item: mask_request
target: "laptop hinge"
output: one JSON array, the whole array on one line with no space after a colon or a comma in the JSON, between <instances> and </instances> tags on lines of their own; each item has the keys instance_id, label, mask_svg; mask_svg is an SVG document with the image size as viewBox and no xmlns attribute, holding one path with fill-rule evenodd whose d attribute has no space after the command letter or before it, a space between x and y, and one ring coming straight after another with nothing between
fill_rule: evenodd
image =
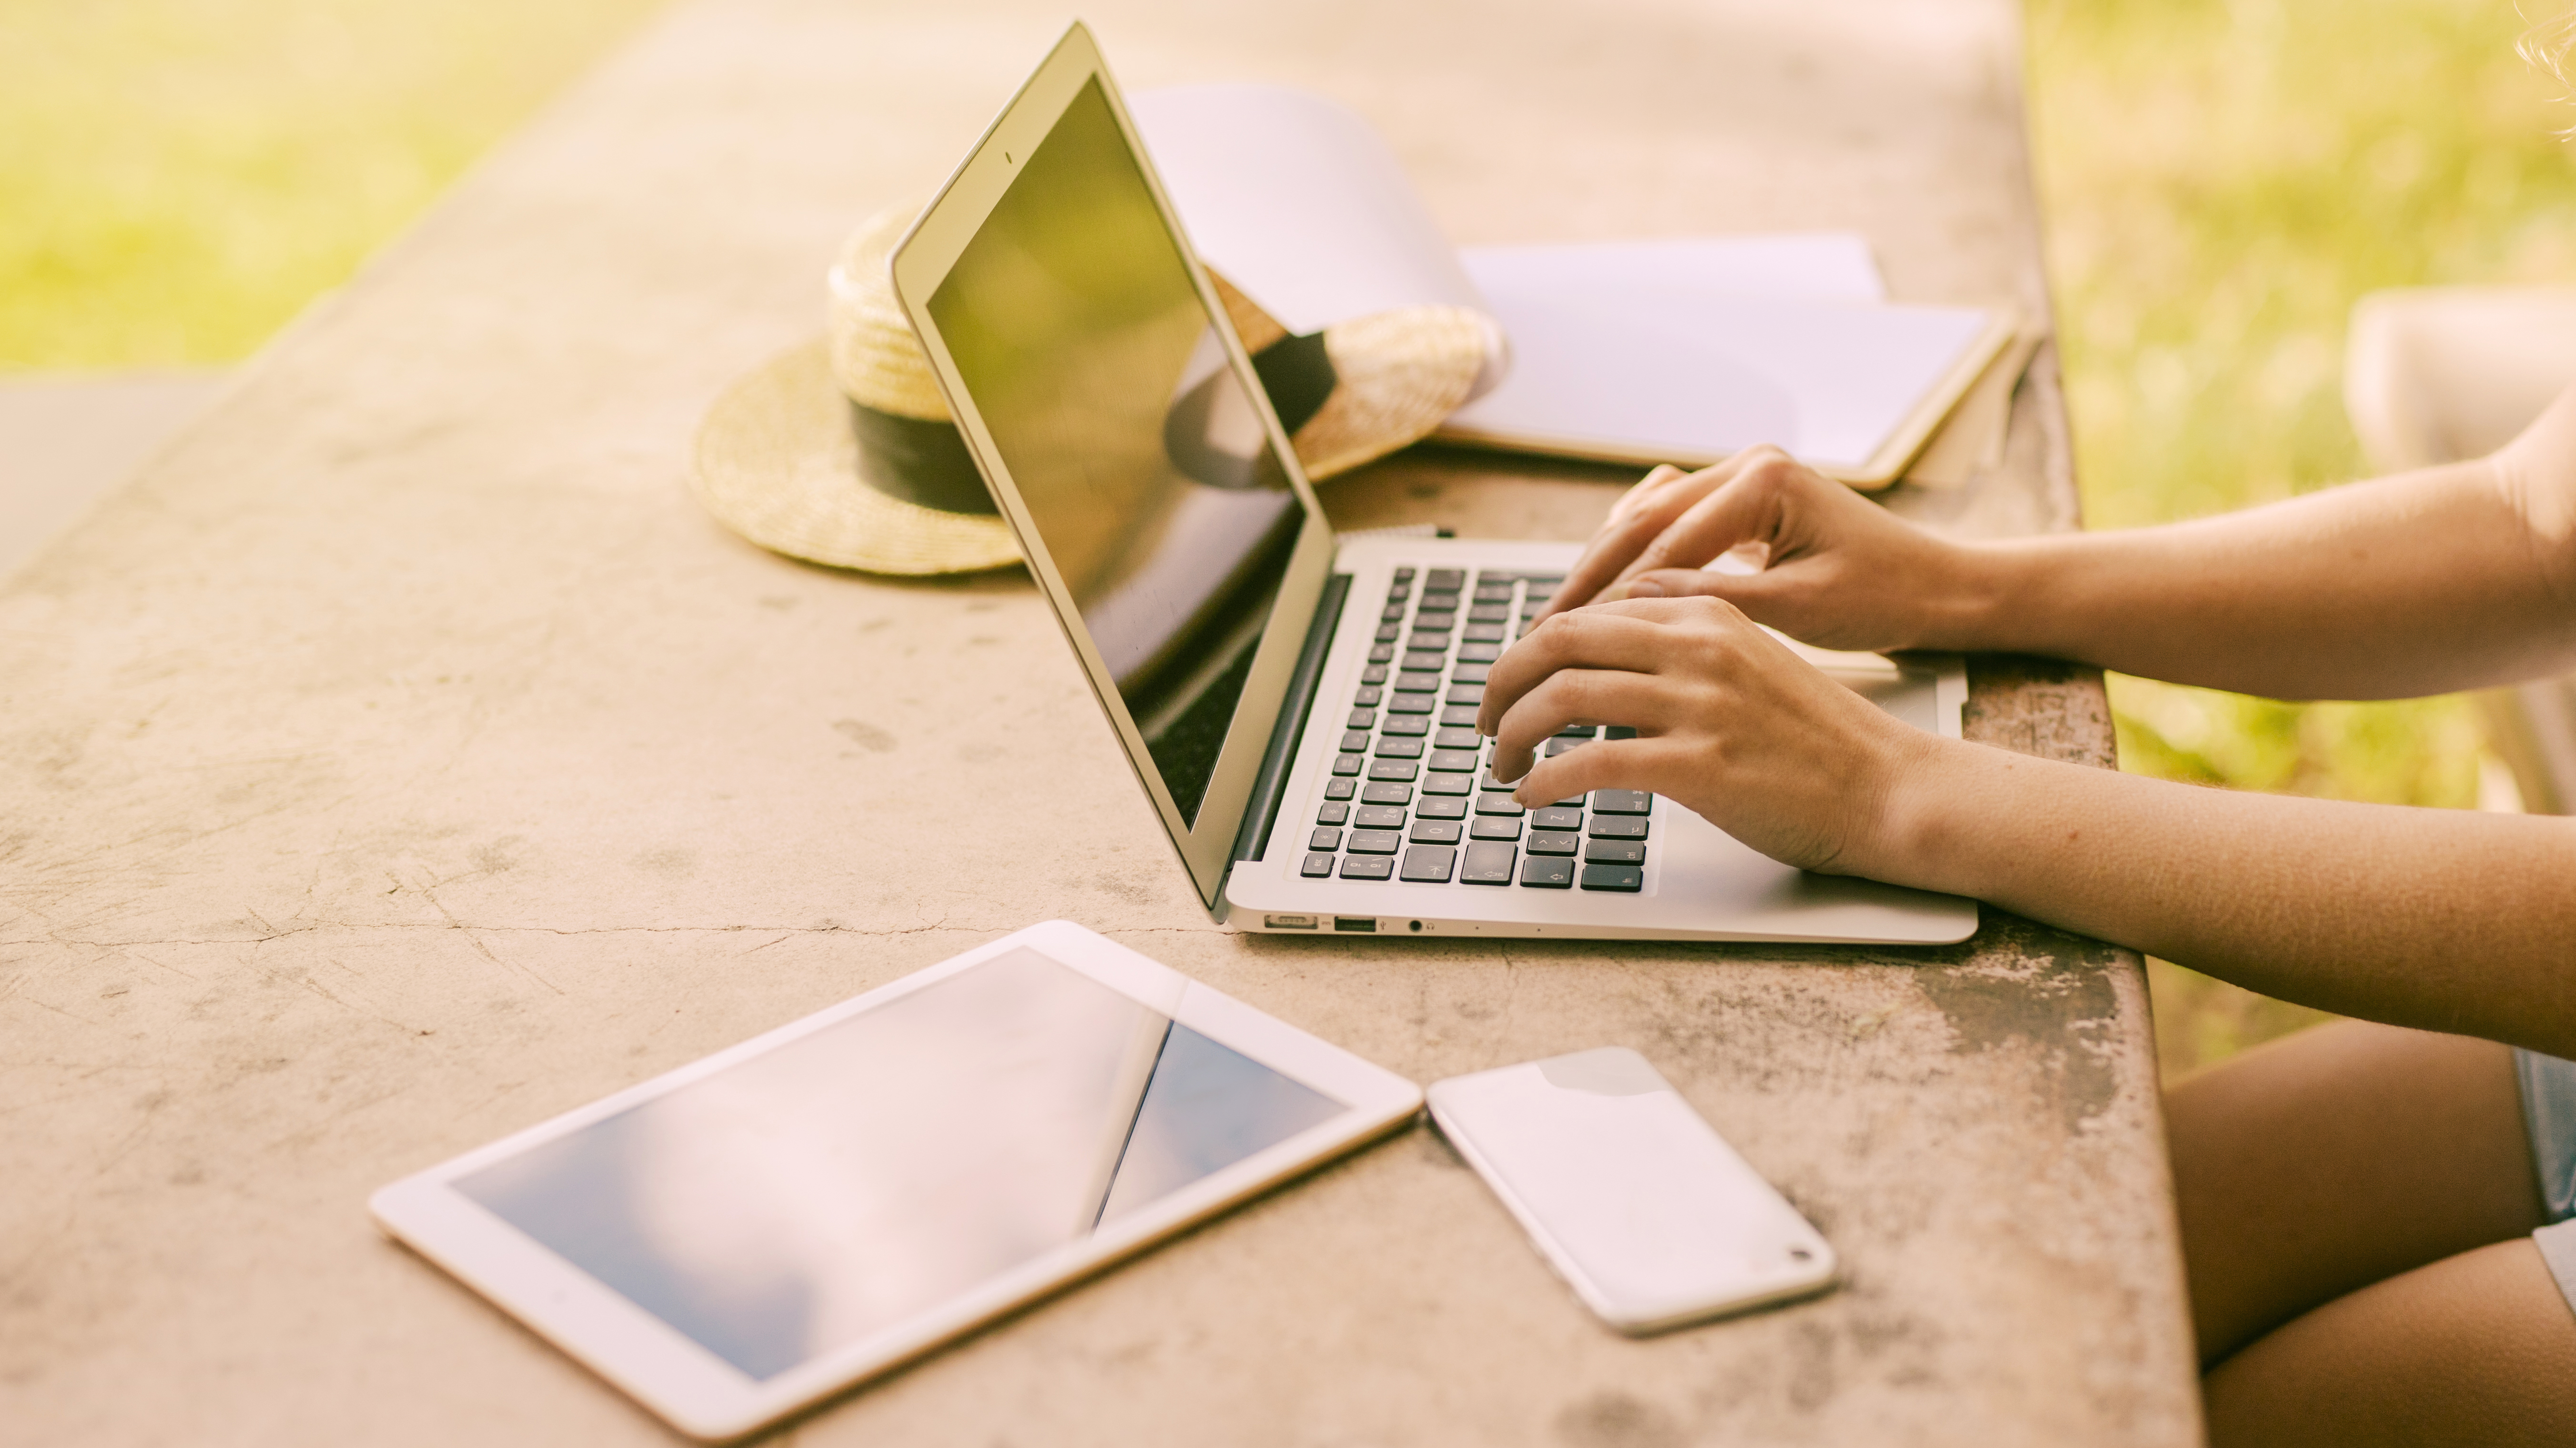
<instances>
[{"instance_id":1,"label":"laptop hinge","mask_svg":"<svg viewBox=\"0 0 2576 1448\"><path fill-rule=\"evenodd\" d=\"M1255 859L1271 831L1320 680L1328 650L1353 579L1350 574L1334 573L1325 583L1282 704L1278 727L1274 730L1245 808L1242 827L1230 858L1237 861Z\"/></svg>"}]
</instances>

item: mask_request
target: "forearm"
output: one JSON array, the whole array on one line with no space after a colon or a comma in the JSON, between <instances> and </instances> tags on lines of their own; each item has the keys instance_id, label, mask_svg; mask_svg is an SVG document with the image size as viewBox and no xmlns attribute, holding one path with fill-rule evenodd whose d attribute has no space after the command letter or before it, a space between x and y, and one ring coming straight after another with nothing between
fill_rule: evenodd
<instances>
[{"instance_id":1,"label":"forearm","mask_svg":"<svg viewBox=\"0 0 2576 1448\"><path fill-rule=\"evenodd\" d=\"M1929 740L1900 772L1890 799L1885 844L1851 863L1875 877L1985 900L2029 917L2155 954L2268 994L2363 1018L2507 1041L2560 1055L2576 1055L2576 820L2362 805L2195 788L2029 758L1982 746Z\"/></svg>"},{"instance_id":2,"label":"forearm","mask_svg":"<svg viewBox=\"0 0 2576 1448\"><path fill-rule=\"evenodd\" d=\"M2401 698L2538 676L2576 666L2576 598L2571 598L2569 540L2535 517L2528 498L2497 463L2485 460L2344 487L2237 514L2166 527L1978 545L1965 551L1966 595L1976 602L1945 646L2065 656L2148 677L2287 698Z\"/></svg>"}]
</instances>

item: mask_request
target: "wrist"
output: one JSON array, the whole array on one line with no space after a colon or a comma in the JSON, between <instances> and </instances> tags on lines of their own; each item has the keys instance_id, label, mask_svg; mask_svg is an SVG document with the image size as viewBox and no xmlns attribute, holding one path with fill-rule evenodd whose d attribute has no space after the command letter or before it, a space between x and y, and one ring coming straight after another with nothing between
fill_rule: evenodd
<instances>
[{"instance_id":1,"label":"wrist","mask_svg":"<svg viewBox=\"0 0 2576 1448\"><path fill-rule=\"evenodd\" d=\"M1892 733L1859 847L1847 854L1845 872L1895 884L1954 892L1953 826L1970 794L1970 777L1975 769L1974 748L1959 741L1902 726Z\"/></svg>"},{"instance_id":2,"label":"wrist","mask_svg":"<svg viewBox=\"0 0 2576 1448\"><path fill-rule=\"evenodd\" d=\"M2052 625L2063 613L2062 584L2069 571L2069 538L2047 537L1955 544L1949 584L1933 608L1923 647L1962 652L2060 653L2052 644Z\"/></svg>"}]
</instances>

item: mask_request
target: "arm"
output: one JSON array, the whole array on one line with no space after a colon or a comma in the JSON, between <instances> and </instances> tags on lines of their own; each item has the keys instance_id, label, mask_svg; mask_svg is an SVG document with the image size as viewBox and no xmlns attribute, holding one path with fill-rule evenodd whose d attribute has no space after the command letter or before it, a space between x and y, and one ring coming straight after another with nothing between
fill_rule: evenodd
<instances>
[{"instance_id":1,"label":"arm","mask_svg":"<svg viewBox=\"0 0 2576 1448\"><path fill-rule=\"evenodd\" d=\"M1659 469L1623 500L1557 597L1558 612L1600 598L1706 595L1728 599L1756 619L1825 646L2019 651L2073 658L2145 676L2285 697L2399 697L2532 677L2576 666L2576 389L2571 389L2516 442L2492 458L2334 489L2237 514L2160 528L1977 544L1950 543L1917 530L1768 448L1695 475ZM1701 570L1733 549L1747 572Z\"/></svg>"},{"instance_id":2,"label":"arm","mask_svg":"<svg viewBox=\"0 0 2576 1448\"><path fill-rule=\"evenodd\" d=\"M2035 759L1915 731L1813 671L1728 605L1708 598L1621 601L1549 619L1494 666L1479 724L1497 738L1495 774L1521 781L1524 804L1609 786L1663 792L1760 850L1792 864L1980 898L2049 923L2166 957L2271 994L2374 1020L2472 1034L2576 1056L2576 821L2369 806L2201 789ZM1533 750L1565 724L1585 719L1637 726L1638 739L1597 742L1533 764Z\"/></svg>"}]
</instances>

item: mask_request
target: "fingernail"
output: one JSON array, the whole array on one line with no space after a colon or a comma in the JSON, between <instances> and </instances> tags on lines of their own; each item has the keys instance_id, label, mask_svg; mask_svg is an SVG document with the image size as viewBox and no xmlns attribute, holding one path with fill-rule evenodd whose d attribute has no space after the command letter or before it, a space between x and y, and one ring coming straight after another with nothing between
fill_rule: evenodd
<instances>
[{"instance_id":1,"label":"fingernail","mask_svg":"<svg viewBox=\"0 0 2576 1448\"><path fill-rule=\"evenodd\" d=\"M1665 596L1665 592L1658 583L1646 579L1639 579L1631 582L1628 586L1626 596L1631 599L1648 598L1659 598Z\"/></svg>"}]
</instances>

